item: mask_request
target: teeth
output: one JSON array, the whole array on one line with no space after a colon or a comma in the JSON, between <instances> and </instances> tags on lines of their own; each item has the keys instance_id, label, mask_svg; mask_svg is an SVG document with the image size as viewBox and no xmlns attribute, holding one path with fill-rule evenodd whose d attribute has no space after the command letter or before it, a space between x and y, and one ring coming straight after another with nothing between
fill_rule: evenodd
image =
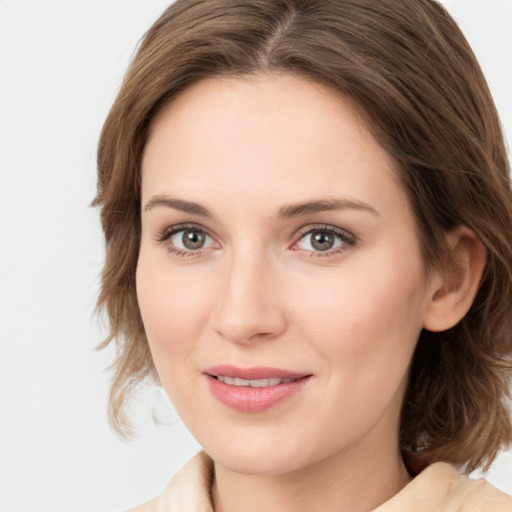
<instances>
[{"instance_id":1,"label":"teeth","mask_svg":"<svg viewBox=\"0 0 512 512\"><path fill-rule=\"evenodd\" d=\"M257 388L273 386L278 385L282 383L289 383L298 379L292 378L270 378L249 380L240 378L236 378L225 376L218 375L217 379L225 384L242 387L253 387Z\"/></svg>"}]
</instances>

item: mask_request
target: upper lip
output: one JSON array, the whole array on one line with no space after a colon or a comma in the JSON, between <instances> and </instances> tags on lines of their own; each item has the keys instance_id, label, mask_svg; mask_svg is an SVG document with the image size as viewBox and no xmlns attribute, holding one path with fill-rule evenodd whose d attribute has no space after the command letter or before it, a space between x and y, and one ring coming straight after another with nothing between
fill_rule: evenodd
<instances>
[{"instance_id":1,"label":"upper lip","mask_svg":"<svg viewBox=\"0 0 512 512\"><path fill-rule=\"evenodd\" d=\"M214 377L221 376L236 378L240 378L248 380L256 380L270 378L292 378L296 379L305 377L312 374L270 367L250 367L244 368L231 365L220 365L209 367L203 370L203 373Z\"/></svg>"}]
</instances>

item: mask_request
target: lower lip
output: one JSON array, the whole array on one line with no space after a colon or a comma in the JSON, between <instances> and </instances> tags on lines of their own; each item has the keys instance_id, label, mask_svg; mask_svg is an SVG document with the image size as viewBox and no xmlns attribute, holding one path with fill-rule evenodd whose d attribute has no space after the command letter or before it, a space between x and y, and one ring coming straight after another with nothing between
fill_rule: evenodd
<instances>
[{"instance_id":1,"label":"lower lip","mask_svg":"<svg viewBox=\"0 0 512 512\"><path fill-rule=\"evenodd\" d=\"M305 377L291 382L260 388L234 386L226 384L211 376L207 376L210 390L213 395L223 404L237 411L249 413L256 413L265 411L290 398L302 390L305 384L309 381L310 377Z\"/></svg>"}]
</instances>

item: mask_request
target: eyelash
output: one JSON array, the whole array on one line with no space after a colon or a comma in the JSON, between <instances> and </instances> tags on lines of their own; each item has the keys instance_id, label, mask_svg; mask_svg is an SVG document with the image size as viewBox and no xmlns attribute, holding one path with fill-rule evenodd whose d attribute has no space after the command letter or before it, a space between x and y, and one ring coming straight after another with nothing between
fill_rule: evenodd
<instances>
[{"instance_id":1,"label":"eyelash","mask_svg":"<svg viewBox=\"0 0 512 512\"><path fill-rule=\"evenodd\" d=\"M157 234L155 238L158 243L165 244L165 242L169 241L172 236L180 232L189 230L203 233L211 238L214 238L202 227L195 224L181 224L172 226ZM196 250L182 250L171 244L167 244L167 251L179 257L190 258L200 256L204 252L200 249Z\"/></svg>"},{"instance_id":2,"label":"eyelash","mask_svg":"<svg viewBox=\"0 0 512 512\"><path fill-rule=\"evenodd\" d=\"M298 231L295 237L296 241L292 244L291 249L296 250L302 250L299 248L294 248L301 240L309 234L317 232L324 232L333 235L341 241L341 245L330 250L322 251L309 251L311 258L317 257L322 258L329 257L343 253L350 247L355 246L358 240L355 236L347 231L324 224L318 225L310 225ZM155 240L159 243L164 244L174 235L179 232L188 230L195 231L202 233L213 239L213 237L201 226L194 224L180 224L166 228L155 236ZM196 250L182 250L171 244L167 244L167 250L171 253L179 257L188 258L201 256L204 251L200 249Z\"/></svg>"},{"instance_id":3,"label":"eyelash","mask_svg":"<svg viewBox=\"0 0 512 512\"><path fill-rule=\"evenodd\" d=\"M347 231L324 224L318 225L310 225L300 230L299 231L296 236L296 241L292 246L292 248L298 244L303 238L310 234L317 232L324 232L333 235L341 240L342 244L339 246L329 250L323 251L311 251L310 257L315 258L313 257L321 258L330 257L344 253L350 247L355 246L357 242L357 238L352 234ZM297 251L302 249L293 249Z\"/></svg>"}]
</instances>

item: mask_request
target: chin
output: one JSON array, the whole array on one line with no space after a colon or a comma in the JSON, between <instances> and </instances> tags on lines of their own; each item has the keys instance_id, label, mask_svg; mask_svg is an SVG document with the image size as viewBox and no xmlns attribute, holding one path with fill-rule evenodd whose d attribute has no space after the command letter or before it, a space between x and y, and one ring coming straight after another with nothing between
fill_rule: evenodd
<instances>
[{"instance_id":1,"label":"chin","mask_svg":"<svg viewBox=\"0 0 512 512\"><path fill-rule=\"evenodd\" d=\"M230 471L242 474L263 475L275 475L286 474L297 470L301 467L293 456L282 454L274 454L270 457L266 454L248 452L242 453L240 451L237 453L223 453L217 458L211 455L214 461Z\"/></svg>"},{"instance_id":2,"label":"chin","mask_svg":"<svg viewBox=\"0 0 512 512\"><path fill-rule=\"evenodd\" d=\"M300 452L298 443L285 443L274 440L265 440L260 434L258 442L246 440L239 442L232 439L224 443L212 443L213 446L203 445L205 450L212 459L218 464L231 471L243 474L276 475L289 473L299 469L304 465L305 459L310 459L307 455Z\"/></svg>"}]
</instances>

